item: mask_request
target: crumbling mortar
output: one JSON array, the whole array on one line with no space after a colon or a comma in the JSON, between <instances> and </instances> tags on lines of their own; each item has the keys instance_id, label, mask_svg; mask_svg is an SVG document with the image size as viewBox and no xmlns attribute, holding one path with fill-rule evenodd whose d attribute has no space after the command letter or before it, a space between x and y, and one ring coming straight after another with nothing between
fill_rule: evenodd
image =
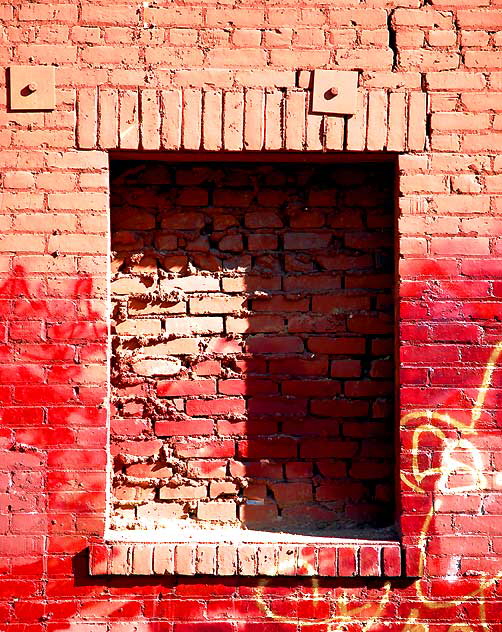
<instances>
[{"instance_id":1,"label":"crumbling mortar","mask_svg":"<svg viewBox=\"0 0 502 632\"><path fill-rule=\"evenodd\" d=\"M119 484L132 487L151 488L159 488L163 486L168 484L169 479L165 478L157 478L151 477L147 478L137 477L121 473L116 473L113 478L113 484Z\"/></svg>"},{"instance_id":2,"label":"crumbling mortar","mask_svg":"<svg viewBox=\"0 0 502 632\"><path fill-rule=\"evenodd\" d=\"M135 455L124 452L122 452L114 456L114 463L116 467L121 467L138 464L148 464L154 462L155 457L151 455L145 456Z\"/></svg>"},{"instance_id":3,"label":"crumbling mortar","mask_svg":"<svg viewBox=\"0 0 502 632\"><path fill-rule=\"evenodd\" d=\"M396 72L399 68L399 50L397 44L397 40L395 23L395 15L396 7L388 13L387 21L387 25L389 36L389 47L393 54L392 66L391 71Z\"/></svg>"},{"instance_id":4,"label":"crumbling mortar","mask_svg":"<svg viewBox=\"0 0 502 632\"><path fill-rule=\"evenodd\" d=\"M46 452L40 449L35 446L15 441L9 446L8 450L13 452L26 453L32 453L44 455Z\"/></svg>"},{"instance_id":5,"label":"crumbling mortar","mask_svg":"<svg viewBox=\"0 0 502 632\"><path fill-rule=\"evenodd\" d=\"M161 269L164 254L152 251L152 260L156 262L157 268L143 278L153 279L155 286L138 299L138 295L129 295L127 305L134 300L144 300L146 304L158 302L159 298L166 299L182 298L187 304L189 299L207 296L206 292L193 292L169 296L159 294L161 278L173 280L196 276L208 276L214 279L241 278L249 272L267 279L278 274L289 274L293 277L300 276L300 270L289 270L285 255L281 257L280 271L275 266L276 260L275 249L262 255L226 253L220 252L216 248L209 251L210 259L205 260L206 254L186 253L184 270L180 273L168 272L164 273ZM199 399L195 391L193 395L173 398L176 403L167 411L159 412L158 400L155 385L163 377L147 374L136 379L134 361L143 358L149 357L148 345L165 342L171 339L182 339L188 335L168 334L170 315L151 313L152 318L159 319L164 330L158 336L116 336L113 345L120 360L115 365L124 375L114 374L116 385L141 384L147 389L147 396L140 399L143 409L141 417L151 419L153 423L161 420L191 422L192 417L177 409L181 402ZM199 381L200 377L197 371L197 364L206 361L214 361L218 374L217 379L240 378L247 373L245 365L237 366L237 362L253 359L254 355L237 350L235 354L223 353L209 353L209 343L216 335L196 334L199 353L184 354L176 355L181 367L177 378ZM141 477L148 488L159 489L164 484L175 489L178 485L189 486L201 486L197 468L191 468L191 457L179 458L178 449L190 444L183 435L179 437L163 439L162 448L158 455L153 456L152 463L165 466L164 451L171 457L179 460L187 469L182 471L174 464L172 478L163 478L161 482L156 477L150 486L150 476ZM242 502L246 502L242 493L243 485L236 481L232 484L237 486L237 492L221 493L208 491L209 496L202 499L186 501L181 498L170 500L157 498L156 502L164 505L175 504L177 513L183 507L185 519L199 520L197 513L197 503L208 503L217 498L238 505ZM232 314L245 318L254 315L252 301L265 300L276 295L288 300L294 301L303 297L301 292L264 291L255 290L238 293L246 304L247 309L233 310ZM272 411L270 416L276 427L275 436L297 440L295 433L285 433L280 413ZM280 244L283 248L282 236L285 232L292 229L289 224L288 212L296 211L280 207L282 222L285 227L273 231L278 235ZM332 230L334 237L329 246L334 254L341 252L346 248L342 242L343 230ZM348 199L341 199L338 186L336 197L338 206L346 205L358 213L364 213L364 208ZM139 255L129 258L127 265L131 265L129 277L140 279L142 271L134 269L134 264L141 261ZM218 338L224 338L229 341L234 339L245 343L248 335L227 334L224 327L222 333L215 333ZM220 418L226 422L245 423L247 415L233 413ZM248 232L243 215L239 217L240 231L243 237L245 250L250 246L245 242ZM218 433L217 425L213 423L211 434L206 427L206 437L201 438L203 443L210 437L222 438ZM327 512L335 509L333 503L323 503L314 500L312 507L326 507ZM254 203L258 205L257 193L261 178L254 178ZM246 440L245 432L231 435L234 441ZM221 395L204 395L203 399L208 402L216 401ZM138 243L151 241L150 237L142 236L142 231L138 231ZM240 393L239 397L244 403L253 398L250 394ZM130 314L130 318L149 318L149 314L134 313ZM217 235L232 234L240 234L237 229L231 228ZM136 476L129 479L125 470L122 479L116 479L134 483ZM229 465L227 460L226 472L227 476L224 480L229 482L234 479L230 475ZM314 359L315 354L304 351L300 357ZM276 482L287 482L287 472L283 472ZM322 272L326 268L319 263L313 271ZM336 317L331 311L331 316L323 317L325 323L329 324L331 318ZM200 316L214 315L224 319L226 314L208 313ZM302 255L307 265L311 257L316 260L315 256ZM160 225L160 216L156 215L157 230L161 230ZM293 395L284 395L284 401L292 401ZM199 233L208 232L208 221ZM180 239L187 240L186 230L182 237L178 236L178 247ZM221 475L214 479L203 477L207 480L222 481ZM365 366L362 376L367 375L369 366ZM202 379L211 382L210 376L202 375ZM310 232L319 233L322 229L312 228ZM161 402L172 401L168 398L160 397ZM127 401L119 396L117 404ZM219 271L214 269L215 264L221 266ZM222 293L222 286L220 282L218 293ZM372 302L374 310L376 309L374 296ZM283 510L276 504L279 514ZM270 482L277 477L271 474ZM130 516L123 518L130 523ZM189 237L197 234L193 230ZM369 227L365 222L364 226L367 231ZM275 460L282 463L284 468L284 460ZM171 231L179 235L181 231ZM181 258L179 264L183 265L183 259ZM172 265L179 265L174 260ZM356 271L351 269L347 274ZM125 265L121 271L127 270ZM212 266L205 269L204 265ZM224 187L229 186L225 181ZM215 239L216 246L219 239ZM144 265L153 265L149 262ZM179 316L173 314L173 318ZM237 501L236 497L242 499ZM166 265L170 265L166 260Z\"/></svg>"}]
</instances>

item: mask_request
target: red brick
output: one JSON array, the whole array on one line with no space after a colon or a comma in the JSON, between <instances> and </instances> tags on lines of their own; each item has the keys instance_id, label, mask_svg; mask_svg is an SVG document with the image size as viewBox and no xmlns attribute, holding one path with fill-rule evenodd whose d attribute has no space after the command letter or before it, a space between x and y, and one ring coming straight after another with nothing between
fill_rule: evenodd
<instances>
[{"instance_id":1,"label":"red brick","mask_svg":"<svg viewBox=\"0 0 502 632\"><path fill-rule=\"evenodd\" d=\"M200 478L224 478L226 471L226 461L197 459L197 460L190 460L189 470L196 476Z\"/></svg>"},{"instance_id":2,"label":"red brick","mask_svg":"<svg viewBox=\"0 0 502 632\"><path fill-rule=\"evenodd\" d=\"M291 298L278 295L274 296L270 296L265 298L254 299L253 303L253 309L257 311L278 312L288 312L307 311L309 307L309 303L308 299L303 299L299 297Z\"/></svg>"},{"instance_id":3,"label":"red brick","mask_svg":"<svg viewBox=\"0 0 502 632\"><path fill-rule=\"evenodd\" d=\"M220 362L216 361L209 361L202 361L195 364L193 368L196 374L200 376L204 376L219 375L221 370L221 366Z\"/></svg>"},{"instance_id":4,"label":"red brick","mask_svg":"<svg viewBox=\"0 0 502 632\"><path fill-rule=\"evenodd\" d=\"M321 296L314 296L312 302L312 311L317 312L335 313L342 310L346 310L351 312L355 310L368 310L370 307L370 297L358 295L342 295L340 296L332 294ZM349 275L345 277L347 288L362 287L369 288L371 278L369 275L353 276ZM375 280L379 288L385 287L385 277L381 276L377 276Z\"/></svg>"},{"instance_id":5,"label":"red brick","mask_svg":"<svg viewBox=\"0 0 502 632\"><path fill-rule=\"evenodd\" d=\"M237 547L230 544L219 544L217 552L217 564L218 574L225 576L237 574Z\"/></svg>"},{"instance_id":6,"label":"red brick","mask_svg":"<svg viewBox=\"0 0 502 632\"><path fill-rule=\"evenodd\" d=\"M489 91L491 92L477 92L469 93L467 92L462 94L462 102L469 112L483 112L489 110L501 111L501 100L502 94L498 92Z\"/></svg>"},{"instance_id":7,"label":"red brick","mask_svg":"<svg viewBox=\"0 0 502 632\"><path fill-rule=\"evenodd\" d=\"M183 91L183 111L184 119L187 123L182 127L182 144L185 149L198 149L201 141L201 130L200 123L201 119L202 95L200 91L188 89Z\"/></svg>"},{"instance_id":8,"label":"red brick","mask_svg":"<svg viewBox=\"0 0 502 632\"><path fill-rule=\"evenodd\" d=\"M232 502L227 502L216 501L212 502L199 502L197 506L197 515L199 519L211 521L221 521L228 522L236 519L236 505Z\"/></svg>"},{"instance_id":9,"label":"red brick","mask_svg":"<svg viewBox=\"0 0 502 632\"><path fill-rule=\"evenodd\" d=\"M228 379L219 381L218 390L221 393L231 395L253 395L277 393L278 391L278 386L269 380L252 378L244 379Z\"/></svg>"},{"instance_id":10,"label":"red brick","mask_svg":"<svg viewBox=\"0 0 502 632\"><path fill-rule=\"evenodd\" d=\"M244 414L246 409L244 401L236 398L232 399L227 399L207 400L195 399L187 401L186 408L187 414L192 415L215 415L238 414Z\"/></svg>"},{"instance_id":11,"label":"red brick","mask_svg":"<svg viewBox=\"0 0 502 632\"><path fill-rule=\"evenodd\" d=\"M300 415L305 413L307 409L307 400L303 399L285 396L255 397L250 398L247 404L247 408L250 415Z\"/></svg>"},{"instance_id":12,"label":"red brick","mask_svg":"<svg viewBox=\"0 0 502 632\"><path fill-rule=\"evenodd\" d=\"M281 149L283 142L282 134L283 102L283 96L281 92L277 91L267 91L265 95L265 149L274 150ZM273 62L273 51L272 53L272 64Z\"/></svg>"},{"instance_id":13,"label":"red brick","mask_svg":"<svg viewBox=\"0 0 502 632\"><path fill-rule=\"evenodd\" d=\"M286 395L290 395L308 397L317 397L329 395L335 395L341 393L341 387L340 383L333 380L284 380L282 383L282 392Z\"/></svg>"},{"instance_id":14,"label":"red brick","mask_svg":"<svg viewBox=\"0 0 502 632\"><path fill-rule=\"evenodd\" d=\"M252 89L248 89L245 93L244 116L244 148L249 149L262 149L264 141L264 120L265 94L262 90Z\"/></svg>"},{"instance_id":15,"label":"red brick","mask_svg":"<svg viewBox=\"0 0 502 632\"><path fill-rule=\"evenodd\" d=\"M382 550L383 558L383 563L382 574L388 577L399 577L401 574L401 551L400 547L395 546L391 547L389 546L384 546Z\"/></svg>"},{"instance_id":16,"label":"red brick","mask_svg":"<svg viewBox=\"0 0 502 632\"><path fill-rule=\"evenodd\" d=\"M223 138L223 144L225 149L235 151L242 150L243 146L244 105L244 92L227 92L224 97ZM261 39L260 31L256 31L258 38ZM255 33L255 31L250 31L250 33ZM259 40L256 45L259 45Z\"/></svg>"},{"instance_id":17,"label":"red brick","mask_svg":"<svg viewBox=\"0 0 502 632\"><path fill-rule=\"evenodd\" d=\"M309 351L320 353L359 355L365 353L365 339L361 337L343 338L335 338L324 336L316 336L308 339L308 347Z\"/></svg>"},{"instance_id":18,"label":"red brick","mask_svg":"<svg viewBox=\"0 0 502 632\"><path fill-rule=\"evenodd\" d=\"M359 377L361 374L361 362L358 360L336 360L331 363L330 375L337 378L346 377Z\"/></svg>"},{"instance_id":19,"label":"red brick","mask_svg":"<svg viewBox=\"0 0 502 632\"><path fill-rule=\"evenodd\" d=\"M140 93L140 104L141 112L140 131L141 145L143 149L159 149L160 145L160 118L159 99L156 90L142 90Z\"/></svg>"},{"instance_id":20,"label":"red brick","mask_svg":"<svg viewBox=\"0 0 502 632\"><path fill-rule=\"evenodd\" d=\"M432 129L443 130L466 130L487 129L489 126L489 116L486 114L478 114L457 112L436 113L431 116L431 123Z\"/></svg>"},{"instance_id":21,"label":"red brick","mask_svg":"<svg viewBox=\"0 0 502 632\"><path fill-rule=\"evenodd\" d=\"M222 146L222 112L223 108L222 101L222 93L218 91L206 90L203 96L203 138L202 138L204 149L211 150L221 150Z\"/></svg>"},{"instance_id":22,"label":"red brick","mask_svg":"<svg viewBox=\"0 0 502 632\"><path fill-rule=\"evenodd\" d=\"M159 420L155 422L155 431L157 436L186 436L209 435L213 434L214 426L213 421L209 419L195 419L197 420L185 421L165 421ZM121 427L119 431L123 433L123 429Z\"/></svg>"},{"instance_id":23,"label":"red brick","mask_svg":"<svg viewBox=\"0 0 502 632\"><path fill-rule=\"evenodd\" d=\"M301 458L345 458L353 456L357 452L358 444L353 441L332 441L317 439L305 439L301 442L300 451Z\"/></svg>"},{"instance_id":24,"label":"red brick","mask_svg":"<svg viewBox=\"0 0 502 632\"><path fill-rule=\"evenodd\" d=\"M214 380L165 380L158 383L157 392L159 396L168 396L172 397L200 395L212 395L216 393L216 385Z\"/></svg>"},{"instance_id":25,"label":"red brick","mask_svg":"<svg viewBox=\"0 0 502 632\"><path fill-rule=\"evenodd\" d=\"M193 441L189 443L175 443L177 452L181 456L194 457L199 459L229 457L234 455L235 451L235 445L233 440L213 440L205 439L207 440ZM218 468L222 465L219 463L217 467Z\"/></svg>"},{"instance_id":26,"label":"red brick","mask_svg":"<svg viewBox=\"0 0 502 632\"><path fill-rule=\"evenodd\" d=\"M313 496L312 485L308 483L275 483L270 486L279 507L283 507L291 505L302 504L311 501Z\"/></svg>"},{"instance_id":27,"label":"red brick","mask_svg":"<svg viewBox=\"0 0 502 632\"><path fill-rule=\"evenodd\" d=\"M327 370L327 361L323 359L272 359L269 364L271 374L282 374L309 375L314 376L325 375Z\"/></svg>"},{"instance_id":28,"label":"red brick","mask_svg":"<svg viewBox=\"0 0 502 632\"><path fill-rule=\"evenodd\" d=\"M359 571L362 576L377 576L381 575L381 565L380 561L381 551L380 547L366 545L362 545L359 549Z\"/></svg>"},{"instance_id":29,"label":"red brick","mask_svg":"<svg viewBox=\"0 0 502 632\"><path fill-rule=\"evenodd\" d=\"M276 547L272 545L263 545L263 544L258 547L257 556L257 571L259 575L272 576L277 575Z\"/></svg>"},{"instance_id":30,"label":"red brick","mask_svg":"<svg viewBox=\"0 0 502 632\"><path fill-rule=\"evenodd\" d=\"M387 136L387 106L388 108L387 94L382 91L370 91L368 95L368 113L366 146L368 150L382 150L386 144Z\"/></svg>"},{"instance_id":31,"label":"red brick","mask_svg":"<svg viewBox=\"0 0 502 632\"><path fill-rule=\"evenodd\" d=\"M211 296L194 298L190 299L190 314L209 314L234 313L239 311L245 307L245 299L239 296L235 297L214 295Z\"/></svg>"},{"instance_id":32,"label":"red brick","mask_svg":"<svg viewBox=\"0 0 502 632\"><path fill-rule=\"evenodd\" d=\"M98 102L99 125L98 130L99 146L102 148L115 148L118 144L118 95L116 91L107 89L102 89L99 91Z\"/></svg>"},{"instance_id":33,"label":"red brick","mask_svg":"<svg viewBox=\"0 0 502 632\"><path fill-rule=\"evenodd\" d=\"M342 577L348 577L356 575L357 571L357 547L340 547L338 550L338 575Z\"/></svg>"},{"instance_id":34,"label":"red brick","mask_svg":"<svg viewBox=\"0 0 502 632\"><path fill-rule=\"evenodd\" d=\"M442 238L433 238L431 241L431 253L440 255L445 254L463 254L478 255L489 254L489 241L487 238L455 237L446 237Z\"/></svg>"},{"instance_id":35,"label":"red brick","mask_svg":"<svg viewBox=\"0 0 502 632\"><path fill-rule=\"evenodd\" d=\"M84 5L82 8L82 14L81 19L83 24L108 24L114 26L118 24L128 25L135 22L137 18L135 7L130 7L125 5L113 7L101 6L102 5L92 6L88 6Z\"/></svg>"},{"instance_id":36,"label":"red brick","mask_svg":"<svg viewBox=\"0 0 502 632\"><path fill-rule=\"evenodd\" d=\"M161 99L162 107L164 112L169 112L169 116L162 117L161 126L161 144L164 149L179 149L181 142L181 115L182 103L181 92L178 90L164 90L161 94Z\"/></svg>"},{"instance_id":37,"label":"red brick","mask_svg":"<svg viewBox=\"0 0 502 632\"><path fill-rule=\"evenodd\" d=\"M90 47L84 48L82 52L82 62L99 66L102 65L110 65L124 62L128 64L137 64L139 60L139 48L130 46L121 48L110 46L97 45Z\"/></svg>"},{"instance_id":38,"label":"red brick","mask_svg":"<svg viewBox=\"0 0 502 632\"><path fill-rule=\"evenodd\" d=\"M126 90L119 93L119 144L120 148L129 149L134 149L139 147L139 111L138 94L134 91L130 90Z\"/></svg>"},{"instance_id":39,"label":"red brick","mask_svg":"<svg viewBox=\"0 0 502 632\"><path fill-rule=\"evenodd\" d=\"M251 457L259 455L262 458L272 457L281 458L288 458L295 457L297 453L297 446L294 440L287 438L272 438L267 440L256 440L240 441L238 444L238 455L242 457Z\"/></svg>"},{"instance_id":40,"label":"red brick","mask_svg":"<svg viewBox=\"0 0 502 632\"><path fill-rule=\"evenodd\" d=\"M290 353L302 353L304 349L303 341L299 337L287 336L282 337L272 336L252 336L247 339L247 348L248 352L255 353L285 354Z\"/></svg>"},{"instance_id":41,"label":"red brick","mask_svg":"<svg viewBox=\"0 0 502 632\"><path fill-rule=\"evenodd\" d=\"M262 9L250 9L245 12L240 11L236 9L219 7L214 9L208 9L206 17L206 24L209 26L223 26L252 27L257 27L262 25L264 18L264 13Z\"/></svg>"}]
</instances>

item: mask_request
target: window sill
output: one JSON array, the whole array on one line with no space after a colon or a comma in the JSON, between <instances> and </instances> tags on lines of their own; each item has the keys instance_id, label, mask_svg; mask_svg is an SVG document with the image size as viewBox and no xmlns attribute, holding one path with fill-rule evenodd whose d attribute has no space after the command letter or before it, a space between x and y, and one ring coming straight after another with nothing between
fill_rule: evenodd
<instances>
[{"instance_id":1,"label":"window sill","mask_svg":"<svg viewBox=\"0 0 502 632\"><path fill-rule=\"evenodd\" d=\"M184 541L140 542L138 533L128 532L127 538L135 537L135 541L118 540L118 534L114 534L115 540L109 539L91 544L89 548L89 570L91 575L143 575L179 575L188 576L201 575L224 576L311 576L352 578L363 577L398 578L419 576L419 548L404 546L395 541L367 540L353 540L341 538L323 538L321 543L311 538L307 541L282 534L266 534L276 536L273 542L269 539L260 541L256 536L243 537L237 543L205 541L202 531L197 533L198 538L193 537Z\"/></svg>"}]
</instances>

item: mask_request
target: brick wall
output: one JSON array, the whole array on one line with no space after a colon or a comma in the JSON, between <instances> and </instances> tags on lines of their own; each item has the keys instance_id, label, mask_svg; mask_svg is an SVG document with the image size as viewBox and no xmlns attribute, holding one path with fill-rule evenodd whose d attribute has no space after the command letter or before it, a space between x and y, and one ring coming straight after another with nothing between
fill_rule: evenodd
<instances>
[{"instance_id":1,"label":"brick wall","mask_svg":"<svg viewBox=\"0 0 502 632\"><path fill-rule=\"evenodd\" d=\"M352 526L393 524L393 460L394 456L393 379L393 268L393 164L329 165L262 164L197 166L154 163L131 167L118 162L111 181L113 276L111 287L114 309L112 396L117 411L112 418L112 450L116 467L117 528L169 526L169 520L239 523L250 527L308 533Z\"/></svg>"},{"instance_id":2,"label":"brick wall","mask_svg":"<svg viewBox=\"0 0 502 632\"><path fill-rule=\"evenodd\" d=\"M497 632L502 606L499 583L502 550L500 402L501 304L501 136L502 67L500 0L365 1L264 3L258 0L222 5L211 0L174 3L0 2L2 64L56 64L56 111L9 113L4 79L1 94L2 203L0 245L0 396L2 403L0 478L0 621L8 632L190 632L254 632L340 629L374 630L385 625L400 631ZM180 161L192 150L263 151L271 161L276 152L304 151L346 162L342 151L398 152L397 307L399 343L399 526L408 580L379 580L378 556L390 563L387 576L399 574L384 549L357 543L358 554L344 543L338 548L336 573L353 579L313 579L308 575L331 575L319 550L303 550L299 566L280 571L304 577L274 579L281 554L264 547L254 569L263 578L233 577L227 545L216 548L221 577L114 577L114 573L146 574L165 549L140 544L132 552L116 547L103 575L90 578L86 547L102 541L106 515L107 412L106 302L109 202L108 149L132 151L179 150ZM353 117L328 117L306 111L310 87L297 81L297 70L333 68L359 71L358 109ZM208 568L199 556L196 568L179 545L170 572Z\"/></svg>"}]
</instances>

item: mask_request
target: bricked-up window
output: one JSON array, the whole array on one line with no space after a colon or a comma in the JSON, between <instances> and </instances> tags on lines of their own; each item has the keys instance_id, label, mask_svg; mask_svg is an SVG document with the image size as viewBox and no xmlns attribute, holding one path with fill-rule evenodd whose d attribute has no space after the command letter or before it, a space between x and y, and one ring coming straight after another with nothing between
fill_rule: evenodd
<instances>
[{"instance_id":1,"label":"bricked-up window","mask_svg":"<svg viewBox=\"0 0 502 632\"><path fill-rule=\"evenodd\" d=\"M112 266L111 445L114 467L112 529L156 529L178 525L193 527L229 526L312 535L334 535L390 528L394 521L394 347L393 296L394 280L393 219L394 165L389 163L328 164L294 163L185 163L116 161L112 164L111 193Z\"/></svg>"}]
</instances>

